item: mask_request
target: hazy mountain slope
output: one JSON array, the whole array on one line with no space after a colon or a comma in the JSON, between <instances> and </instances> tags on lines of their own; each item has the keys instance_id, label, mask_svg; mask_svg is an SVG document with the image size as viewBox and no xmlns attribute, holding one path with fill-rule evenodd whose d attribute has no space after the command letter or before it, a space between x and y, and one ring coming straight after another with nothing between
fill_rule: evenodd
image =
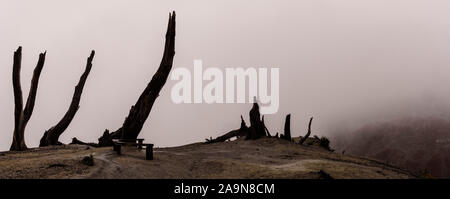
<instances>
[{"instance_id":1,"label":"hazy mountain slope","mask_svg":"<svg viewBox=\"0 0 450 199\"><path fill-rule=\"evenodd\" d=\"M385 161L408 169L414 171L418 171L422 172L426 170L436 177L450 177L450 121L437 118L409 118L394 121L367 125L353 132L344 132L333 137L332 142L333 146L340 151L345 150L347 154L351 154L370 157Z\"/></svg>"}]
</instances>

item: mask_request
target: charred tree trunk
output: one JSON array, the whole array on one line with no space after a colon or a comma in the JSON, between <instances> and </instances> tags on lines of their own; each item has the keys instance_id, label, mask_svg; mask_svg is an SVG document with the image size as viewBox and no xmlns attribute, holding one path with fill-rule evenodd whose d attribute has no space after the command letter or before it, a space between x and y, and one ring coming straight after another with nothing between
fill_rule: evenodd
<instances>
[{"instance_id":1,"label":"charred tree trunk","mask_svg":"<svg viewBox=\"0 0 450 199\"><path fill-rule=\"evenodd\" d=\"M76 113L79 108L81 97L85 83L90 72L92 67L92 61L96 51L92 51L90 55L87 59L86 67L84 72L81 76L79 81L75 88L71 103L68 110L60 121L54 126L45 132L43 136L40 141L40 147L52 145L57 145L62 144L58 141L60 136L67 128L73 119Z\"/></svg>"},{"instance_id":2,"label":"charred tree trunk","mask_svg":"<svg viewBox=\"0 0 450 199\"><path fill-rule=\"evenodd\" d=\"M172 67L174 55L175 55L175 26L176 28L175 18L176 16L174 11L172 14L169 14L169 19L167 31L164 51L161 63L157 71L143 92L134 106L132 106L127 117L126 117L122 127L116 131L104 137L99 138L99 144L102 145L109 143L111 138L135 139L137 138L146 120L149 115L153 105L156 99L159 95L159 93L166 82ZM100 143L102 140L106 142Z\"/></svg>"},{"instance_id":3,"label":"charred tree trunk","mask_svg":"<svg viewBox=\"0 0 450 199\"><path fill-rule=\"evenodd\" d=\"M237 130L233 130L223 135L211 140L212 139L206 139L206 143L209 143L224 142L234 137L246 136L245 135L246 131L241 131L241 129L235 129Z\"/></svg>"},{"instance_id":4,"label":"charred tree trunk","mask_svg":"<svg viewBox=\"0 0 450 199\"><path fill-rule=\"evenodd\" d=\"M263 122L262 123L259 110L259 106L256 102L252 104L254 105L253 106L249 113L250 117L250 127L247 134L246 139L252 139L252 140L261 138L266 136L266 134Z\"/></svg>"},{"instance_id":5,"label":"charred tree trunk","mask_svg":"<svg viewBox=\"0 0 450 199\"><path fill-rule=\"evenodd\" d=\"M262 116L262 124L266 133L267 138L268 137L272 137L270 133L265 124L264 120L264 116Z\"/></svg>"},{"instance_id":6,"label":"charred tree trunk","mask_svg":"<svg viewBox=\"0 0 450 199\"><path fill-rule=\"evenodd\" d=\"M98 140L99 142L98 141L99 146L112 146L113 144L113 143L112 139L116 139L121 138L117 135L120 135L116 132L115 134L113 133L110 134L108 129L106 129L103 134Z\"/></svg>"},{"instance_id":7,"label":"charred tree trunk","mask_svg":"<svg viewBox=\"0 0 450 199\"><path fill-rule=\"evenodd\" d=\"M249 113L250 117L250 127L247 127L244 120L242 116L241 117L241 125L240 129L237 129L229 132L215 139L206 139L206 143L210 143L221 142L225 141L233 137L240 136L245 136L246 141L247 140L253 140L258 139L264 137L271 137L271 136L264 122L264 115L261 120L261 118L259 110L259 106L257 102L254 102L252 108Z\"/></svg>"},{"instance_id":8,"label":"charred tree trunk","mask_svg":"<svg viewBox=\"0 0 450 199\"><path fill-rule=\"evenodd\" d=\"M240 129L233 130L223 135L218 137L215 139L206 139L206 142L207 144L219 142L223 142L234 137L239 137L247 135L248 131L248 127L247 127L245 122L242 116L241 117L241 125Z\"/></svg>"},{"instance_id":9,"label":"charred tree trunk","mask_svg":"<svg viewBox=\"0 0 450 199\"><path fill-rule=\"evenodd\" d=\"M240 130L243 131L248 131L248 128L245 122L245 119L244 121L242 114L241 116L241 123Z\"/></svg>"},{"instance_id":10,"label":"charred tree trunk","mask_svg":"<svg viewBox=\"0 0 450 199\"><path fill-rule=\"evenodd\" d=\"M74 144L85 145L95 147L99 147L99 145L95 143L86 143L82 141L81 141L74 137L73 139L72 137L72 142L69 144Z\"/></svg>"},{"instance_id":11,"label":"charred tree trunk","mask_svg":"<svg viewBox=\"0 0 450 199\"><path fill-rule=\"evenodd\" d=\"M286 117L286 119L284 129L284 134L283 139L290 141L292 140L291 136L290 127L290 116L292 115L288 114Z\"/></svg>"},{"instance_id":12,"label":"charred tree trunk","mask_svg":"<svg viewBox=\"0 0 450 199\"><path fill-rule=\"evenodd\" d=\"M299 144L301 144L301 145L307 140L311 133L311 126L313 118L314 117L311 117L309 123L308 127L308 131L306 135L300 139Z\"/></svg>"},{"instance_id":13,"label":"charred tree trunk","mask_svg":"<svg viewBox=\"0 0 450 199\"><path fill-rule=\"evenodd\" d=\"M26 104L23 110L23 99L20 78L21 63L22 51L22 47L20 47L14 52L13 71L12 77L13 83L14 96L15 108L15 123L13 136L13 140L12 144L10 148L11 151L19 151L27 149L24 136L25 128L32 114L34 108L38 85L41 72L44 65L46 52L40 54L38 62L34 70L29 93Z\"/></svg>"}]
</instances>

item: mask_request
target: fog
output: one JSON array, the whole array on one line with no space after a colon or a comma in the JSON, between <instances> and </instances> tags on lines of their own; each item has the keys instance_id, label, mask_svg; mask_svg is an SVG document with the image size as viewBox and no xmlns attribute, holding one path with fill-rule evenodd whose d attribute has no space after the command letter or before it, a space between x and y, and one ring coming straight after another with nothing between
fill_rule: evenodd
<instances>
[{"instance_id":1,"label":"fog","mask_svg":"<svg viewBox=\"0 0 450 199\"><path fill-rule=\"evenodd\" d=\"M0 7L0 142L0 150L8 150L12 140L14 121L14 106L11 74L13 53L19 45L23 46L21 80L25 100L28 93L32 74L40 52L47 51L46 63L41 75L34 112L26 128L25 136L28 147L36 147L43 133L59 121L69 106L74 87L83 71L90 51L96 50L93 67L85 86L79 110L71 124L59 140L66 143L74 136L84 141L96 142L105 129L115 130L121 126L130 108L136 101L158 67L162 54L169 11L177 11L176 53L173 67L185 67L193 69L193 59L201 59L204 67L280 67L280 105L277 113L265 116L266 124L272 133L282 132L285 114L292 113L291 124L293 137L304 134L309 117L314 116L313 133L327 136L339 125L353 125L403 114L444 113L450 100L450 2L443 0L296 0L289 1L241 0L214 1L206 0L147 1L89 0L66 1L50 0L33 1L15 0L0 0ZM171 88L177 81L168 80L155 104L140 136L156 146L173 146L202 141L206 138L218 136L240 126L240 114L247 120L251 104L174 104L170 97Z\"/></svg>"}]
</instances>

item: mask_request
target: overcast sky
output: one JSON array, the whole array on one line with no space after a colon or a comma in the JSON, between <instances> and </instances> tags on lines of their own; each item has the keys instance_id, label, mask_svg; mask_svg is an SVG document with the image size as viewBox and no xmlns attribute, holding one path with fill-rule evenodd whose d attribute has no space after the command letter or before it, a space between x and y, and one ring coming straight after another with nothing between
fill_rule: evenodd
<instances>
[{"instance_id":1,"label":"overcast sky","mask_svg":"<svg viewBox=\"0 0 450 199\"><path fill-rule=\"evenodd\" d=\"M322 135L329 135L337 124L351 124L388 117L394 113L422 114L422 110L444 110L450 99L450 1L442 0L274 0L229 0L225 1L197 0L158 1L138 0L83 0L71 1L49 0L32 1L14 0L0 0L0 127L0 150L8 150L12 140L14 120L13 116L14 108L11 74L13 53L19 45L23 46L22 87L26 100L33 70L40 52L47 50L46 62L41 77L34 112L26 129L26 142L29 147L36 147L44 131L56 124L67 110L76 84L85 67L86 60L91 50L96 50L93 67L86 83L77 115L61 138L62 142L69 142L73 136L85 141L96 141L106 128L114 130L121 126L130 108L136 101L158 67L161 59L169 11L176 10L177 16L176 53L173 66L193 69L193 59L203 59L203 67L280 67L280 105L278 113L266 116L266 123L272 133L282 132L285 115L292 112L292 131L294 136L304 134L309 117L314 115L313 132ZM168 80L155 104L140 136L156 146L172 146L201 141L210 136L215 137L239 127L241 113L247 119L252 104L174 104L170 97L171 88L177 82Z\"/></svg>"}]
</instances>

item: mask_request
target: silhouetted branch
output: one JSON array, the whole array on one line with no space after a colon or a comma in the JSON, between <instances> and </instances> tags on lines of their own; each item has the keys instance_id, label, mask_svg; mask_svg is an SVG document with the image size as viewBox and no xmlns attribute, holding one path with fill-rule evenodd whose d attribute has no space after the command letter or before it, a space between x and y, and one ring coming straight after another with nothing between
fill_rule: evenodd
<instances>
[{"instance_id":1,"label":"silhouetted branch","mask_svg":"<svg viewBox=\"0 0 450 199\"><path fill-rule=\"evenodd\" d=\"M311 117L309 123L308 127L308 131L306 135L300 139L299 144L302 144L307 140L311 133L311 126L313 118L314 117Z\"/></svg>"},{"instance_id":2,"label":"silhouetted branch","mask_svg":"<svg viewBox=\"0 0 450 199\"><path fill-rule=\"evenodd\" d=\"M46 52L39 54L39 59L36 67L33 73L33 77L32 77L30 89L25 108L24 109L24 121L27 123L29 120L34 109L35 102L37 91L40 75L44 65L45 60Z\"/></svg>"}]
</instances>

